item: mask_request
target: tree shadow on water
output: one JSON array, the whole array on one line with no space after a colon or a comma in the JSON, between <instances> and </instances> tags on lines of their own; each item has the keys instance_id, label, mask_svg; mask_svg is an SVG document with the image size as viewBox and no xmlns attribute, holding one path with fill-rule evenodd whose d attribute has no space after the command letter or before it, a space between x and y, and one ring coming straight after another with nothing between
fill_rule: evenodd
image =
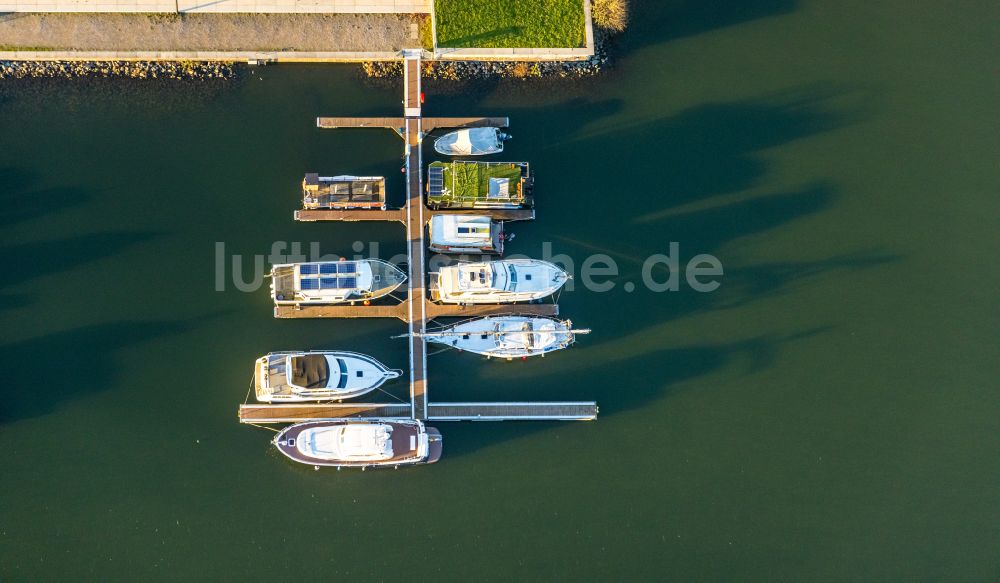
<instances>
[{"instance_id":1,"label":"tree shadow on water","mask_svg":"<svg viewBox=\"0 0 1000 583\"><path fill-rule=\"evenodd\" d=\"M559 389L547 392L546 399L572 401L595 400L600 407L599 419L642 407L672 394L680 384L707 375L736 363L742 363L744 374L751 374L769 366L785 345L827 332L830 327L817 327L786 336L759 336L728 343L695 345L684 347L648 347L637 353L607 353L597 349L587 350L592 356L593 366L561 368ZM447 440L448 424L438 423L446 438L445 458L454 459L506 440L552 429L557 422L518 422L513 432L467 432L464 439ZM514 382L508 385L502 400L540 400L531 396L531 383ZM646 372L623 382L622 370ZM514 389L519 384L527 385L522 389Z\"/></svg>"},{"instance_id":2,"label":"tree shadow on water","mask_svg":"<svg viewBox=\"0 0 1000 583\"><path fill-rule=\"evenodd\" d=\"M8 228L16 224L83 204L92 198L93 194L82 189L61 187L43 188L37 185L37 177L28 171L12 167L0 168L0 227Z\"/></svg>"},{"instance_id":3,"label":"tree shadow on water","mask_svg":"<svg viewBox=\"0 0 1000 583\"><path fill-rule=\"evenodd\" d=\"M4 359L5 378L0 391L4 392L0 406L0 423L8 422L40 416L54 411L61 402L77 398L112 387L118 379L117 352L142 342L183 332L191 326L183 322L143 322L120 322L88 326L72 330L59 332L28 340L0 346Z\"/></svg>"},{"instance_id":4,"label":"tree shadow on water","mask_svg":"<svg viewBox=\"0 0 1000 583\"><path fill-rule=\"evenodd\" d=\"M8 285L13 285L39 277L62 272L115 254L127 248L155 238L157 233L141 231L139 232L118 232L96 233L49 241L21 243L0 247L0 253L8 260L8 270L3 281Z\"/></svg>"},{"instance_id":5,"label":"tree shadow on water","mask_svg":"<svg viewBox=\"0 0 1000 583\"><path fill-rule=\"evenodd\" d=\"M629 27L619 40L625 48L633 49L695 35L762 19L791 13L799 6L797 0L633 0L630 6Z\"/></svg>"}]
</instances>

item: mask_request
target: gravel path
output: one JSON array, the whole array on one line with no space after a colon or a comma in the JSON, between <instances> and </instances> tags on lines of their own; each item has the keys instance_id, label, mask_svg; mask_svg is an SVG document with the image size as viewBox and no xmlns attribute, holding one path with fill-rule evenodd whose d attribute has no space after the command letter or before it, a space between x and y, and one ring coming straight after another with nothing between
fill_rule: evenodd
<instances>
[{"instance_id":1,"label":"gravel path","mask_svg":"<svg viewBox=\"0 0 1000 583\"><path fill-rule=\"evenodd\" d=\"M430 26L426 15L375 14L198 14L175 15L153 14L9 13L0 15L0 50L140 50L269 51L286 50L309 51L390 51L420 47L420 40L412 38L411 23L420 23L421 28Z\"/></svg>"}]
</instances>

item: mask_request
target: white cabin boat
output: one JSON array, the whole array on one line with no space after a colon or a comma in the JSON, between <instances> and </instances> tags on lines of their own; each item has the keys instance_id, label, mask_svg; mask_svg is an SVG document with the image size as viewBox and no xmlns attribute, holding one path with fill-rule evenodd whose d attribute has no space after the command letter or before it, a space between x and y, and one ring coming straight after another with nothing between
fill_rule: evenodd
<instances>
[{"instance_id":1,"label":"white cabin boat","mask_svg":"<svg viewBox=\"0 0 1000 583\"><path fill-rule=\"evenodd\" d=\"M429 247L431 251L442 253L465 254L503 254L504 237L502 222L492 220L490 216L484 215L438 214L432 216L429 227L430 242Z\"/></svg>"},{"instance_id":2,"label":"white cabin boat","mask_svg":"<svg viewBox=\"0 0 1000 583\"><path fill-rule=\"evenodd\" d=\"M511 359L515 358L541 355L568 347L575 342L576 335L589 333L588 329L572 329L572 321L540 316L502 315L469 320L438 330L421 334L427 341L491 357Z\"/></svg>"},{"instance_id":3,"label":"white cabin boat","mask_svg":"<svg viewBox=\"0 0 1000 583\"><path fill-rule=\"evenodd\" d=\"M489 304L533 301L553 294L567 282L570 276L556 264L534 259L509 259L485 262L463 263L456 265L443 267L437 272L430 273L431 299L442 303L457 304Z\"/></svg>"},{"instance_id":4,"label":"white cabin boat","mask_svg":"<svg viewBox=\"0 0 1000 583\"><path fill-rule=\"evenodd\" d=\"M381 386L387 381L400 377L403 371L390 369L375 359L367 355L343 351L309 351L305 352L280 352L270 353L256 361L255 372L255 392L257 400L264 403L322 401L347 399L363 395Z\"/></svg>"},{"instance_id":5,"label":"white cabin boat","mask_svg":"<svg viewBox=\"0 0 1000 583\"><path fill-rule=\"evenodd\" d=\"M357 467L397 466L435 463L440 458L443 444L440 432L436 428L426 427L418 420L377 419L365 420L330 419L300 423L287 427L275 436L273 443L282 454L297 462L314 466Z\"/></svg>"},{"instance_id":6,"label":"white cabin boat","mask_svg":"<svg viewBox=\"0 0 1000 583\"><path fill-rule=\"evenodd\" d=\"M271 274L271 293L276 305L333 304L376 299L390 293L406 281L406 274L388 262L376 259L365 259L352 261L315 262L272 265Z\"/></svg>"},{"instance_id":7,"label":"white cabin boat","mask_svg":"<svg viewBox=\"0 0 1000 583\"><path fill-rule=\"evenodd\" d=\"M434 150L443 155L454 156L477 156L498 153L503 150L503 142L511 137L503 132L497 127L483 127L481 128L469 128L457 130L446 134L435 140L434 145Z\"/></svg>"}]
</instances>

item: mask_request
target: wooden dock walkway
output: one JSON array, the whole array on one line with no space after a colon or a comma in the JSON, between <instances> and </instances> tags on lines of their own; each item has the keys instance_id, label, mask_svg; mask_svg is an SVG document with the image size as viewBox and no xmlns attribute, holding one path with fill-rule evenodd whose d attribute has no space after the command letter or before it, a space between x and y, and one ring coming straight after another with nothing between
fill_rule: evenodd
<instances>
[{"instance_id":1,"label":"wooden dock walkway","mask_svg":"<svg viewBox=\"0 0 1000 583\"><path fill-rule=\"evenodd\" d=\"M301 222L336 221L356 222L363 221L384 221L405 222L405 210L295 210L294 215L294 220Z\"/></svg>"},{"instance_id":2,"label":"wooden dock walkway","mask_svg":"<svg viewBox=\"0 0 1000 583\"><path fill-rule=\"evenodd\" d=\"M589 420L596 419L598 408L595 402L467 402L463 403L428 403L426 421L450 421ZM411 403L337 403L333 404L254 404L242 405L239 410L239 418L241 423L283 423L335 418L411 418Z\"/></svg>"},{"instance_id":3,"label":"wooden dock walkway","mask_svg":"<svg viewBox=\"0 0 1000 583\"><path fill-rule=\"evenodd\" d=\"M406 209L391 209L387 210L294 210L294 220L301 222L310 222L333 221L351 222L370 221L406 222ZM487 215L496 220L509 222L531 220L535 218L535 209L443 209L441 210L429 210L424 214L427 223L433 214Z\"/></svg>"},{"instance_id":4,"label":"wooden dock walkway","mask_svg":"<svg viewBox=\"0 0 1000 583\"><path fill-rule=\"evenodd\" d=\"M378 127L394 129L405 141L406 208L398 210L359 210L355 211L301 210L294 213L297 221L397 221L405 224L408 265L407 299L395 305L275 306L275 318L398 318L408 325L410 403L351 403L243 404L239 411L240 421L246 423L280 423L333 418L407 418L448 421L472 420L483 421L519 420L590 420L597 416L597 405L592 402L429 403L427 387L427 342L423 335L430 320L443 317L468 318L504 314L559 315L557 304L445 305L429 302L427 295L427 248L424 230L432 212L424 203L422 179L422 140L431 130L445 127L508 126L509 120L504 117L471 117L425 118L421 117L420 51L404 51L404 118L317 118L317 126L323 128L365 128ZM466 214L488 214L499 220L513 221L534 219L534 210L445 210L436 212Z\"/></svg>"},{"instance_id":5,"label":"wooden dock walkway","mask_svg":"<svg viewBox=\"0 0 1000 583\"><path fill-rule=\"evenodd\" d=\"M353 305L274 306L274 318L285 319L342 318L396 318L408 323L411 317L410 300L397 304L365 306L361 304ZM446 317L465 318L481 317L508 314L544 316L559 316L558 304L490 304L468 305L441 304L425 301L422 311L428 321L433 319Z\"/></svg>"},{"instance_id":6,"label":"wooden dock walkway","mask_svg":"<svg viewBox=\"0 0 1000 583\"><path fill-rule=\"evenodd\" d=\"M325 129L348 128L383 128L392 129L402 136L405 131L406 119L412 117L420 117L419 88L411 87L408 82L406 92L406 103L407 117L317 117L317 127ZM448 129L478 127L509 127L509 117L429 117L422 119L422 132L429 133L438 129ZM413 74L408 64L404 76ZM417 73L417 84L419 87L419 73Z\"/></svg>"},{"instance_id":7,"label":"wooden dock walkway","mask_svg":"<svg viewBox=\"0 0 1000 583\"><path fill-rule=\"evenodd\" d=\"M411 408L409 403L346 403L326 404L304 403L302 404L244 404L239 407L239 418L241 423L272 423L295 422L329 418L410 418Z\"/></svg>"},{"instance_id":8,"label":"wooden dock walkway","mask_svg":"<svg viewBox=\"0 0 1000 583\"><path fill-rule=\"evenodd\" d=\"M471 402L469 403L430 403L428 419L435 421L494 421L517 420L596 420L598 409L596 402L485 402L479 403Z\"/></svg>"}]
</instances>

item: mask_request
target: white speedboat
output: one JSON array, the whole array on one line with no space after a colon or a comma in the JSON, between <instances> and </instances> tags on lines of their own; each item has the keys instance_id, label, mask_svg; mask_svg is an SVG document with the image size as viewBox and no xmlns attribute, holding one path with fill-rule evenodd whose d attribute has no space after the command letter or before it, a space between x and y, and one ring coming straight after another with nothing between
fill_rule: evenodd
<instances>
[{"instance_id":1,"label":"white speedboat","mask_svg":"<svg viewBox=\"0 0 1000 583\"><path fill-rule=\"evenodd\" d=\"M421 334L427 341L491 357L504 358L511 360L516 357L524 357L541 355L568 347L575 342L576 335L589 333L590 329L572 329L572 321L538 316L504 315L469 320L435 331L429 331Z\"/></svg>"},{"instance_id":2,"label":"white speedboat","mask_svg":"<svg viewBox=\"0 0 1000 583\"><path fill-rule=\"evenodd\" d=\"M390 369L375 359L367 355L343 351L311 351L307 352L280 352L270 353L256 361L255 372L255 391L257 400L265 403L341 400L360 396L377 388L387 381L401 376L402 371Z\"/></svg>"},{"instance_id":3,"label":"white speedboat","mask_svg":"<svg viewBox=\"0 0 1000 583\"><path fill-rule=\"evenodd\" d=\"M495 127L484 127L480 128L468 128L449 132L434 141L434 150L443 155L456 156L477 156L498 153L503 150L503 143L511 137Z\"/></svg>"},{"instance_id":4,"label":"white speedboat","mask_svg":"<svg viewBox=\"0 0 1000 583\"><path fill-rule=\"evenodd\" d=\"M440 458L443 444L441 436L437 429L424 426L420 420L385 420L379 419L361 420L331 419L300 423L287 427L275 436L273 443L282 454L297 462L314 466L361 467L413 465L434 463Z\"/></svg>"},{"instance_id":5,"label":"white speedboat","mask_svg":"<svg viewBox=\"0 0 1000 583\"><path fill-rule=\"evenodd\" d=\"M555 264L535 259L509 259L485 262L461 263L451 266L442 267L439 271L430 273L431 298L442 303L457 304L489 304L523 302L540 299L551 295L564 285L569 278L568 274Z\"/></svg>"},{"instance_id":6,"label":"white speedboat","mask_svg":"<svg viewBox=\"0 0 1000 583\"><path fill-rule=\"evenodd\" d=\"M387 295L406 281L406 275L392 264L378 259L365 259L354 261L317 262L272 265L271 275L271 293L276 305L331 304L371 300Z\"/></svg>"},{"instance_id":7,"label":"white speedboat","mask_svg":"<svg viewBox=\"0 0 1000 583\"><path fill-rule=\"evenodd\" d=\"M437 214L431 217L429 228L430 250L439 253L466 254L502 254L504 239L503 222L493 221L489 215Z\"/></svg>"}]
</instances>

